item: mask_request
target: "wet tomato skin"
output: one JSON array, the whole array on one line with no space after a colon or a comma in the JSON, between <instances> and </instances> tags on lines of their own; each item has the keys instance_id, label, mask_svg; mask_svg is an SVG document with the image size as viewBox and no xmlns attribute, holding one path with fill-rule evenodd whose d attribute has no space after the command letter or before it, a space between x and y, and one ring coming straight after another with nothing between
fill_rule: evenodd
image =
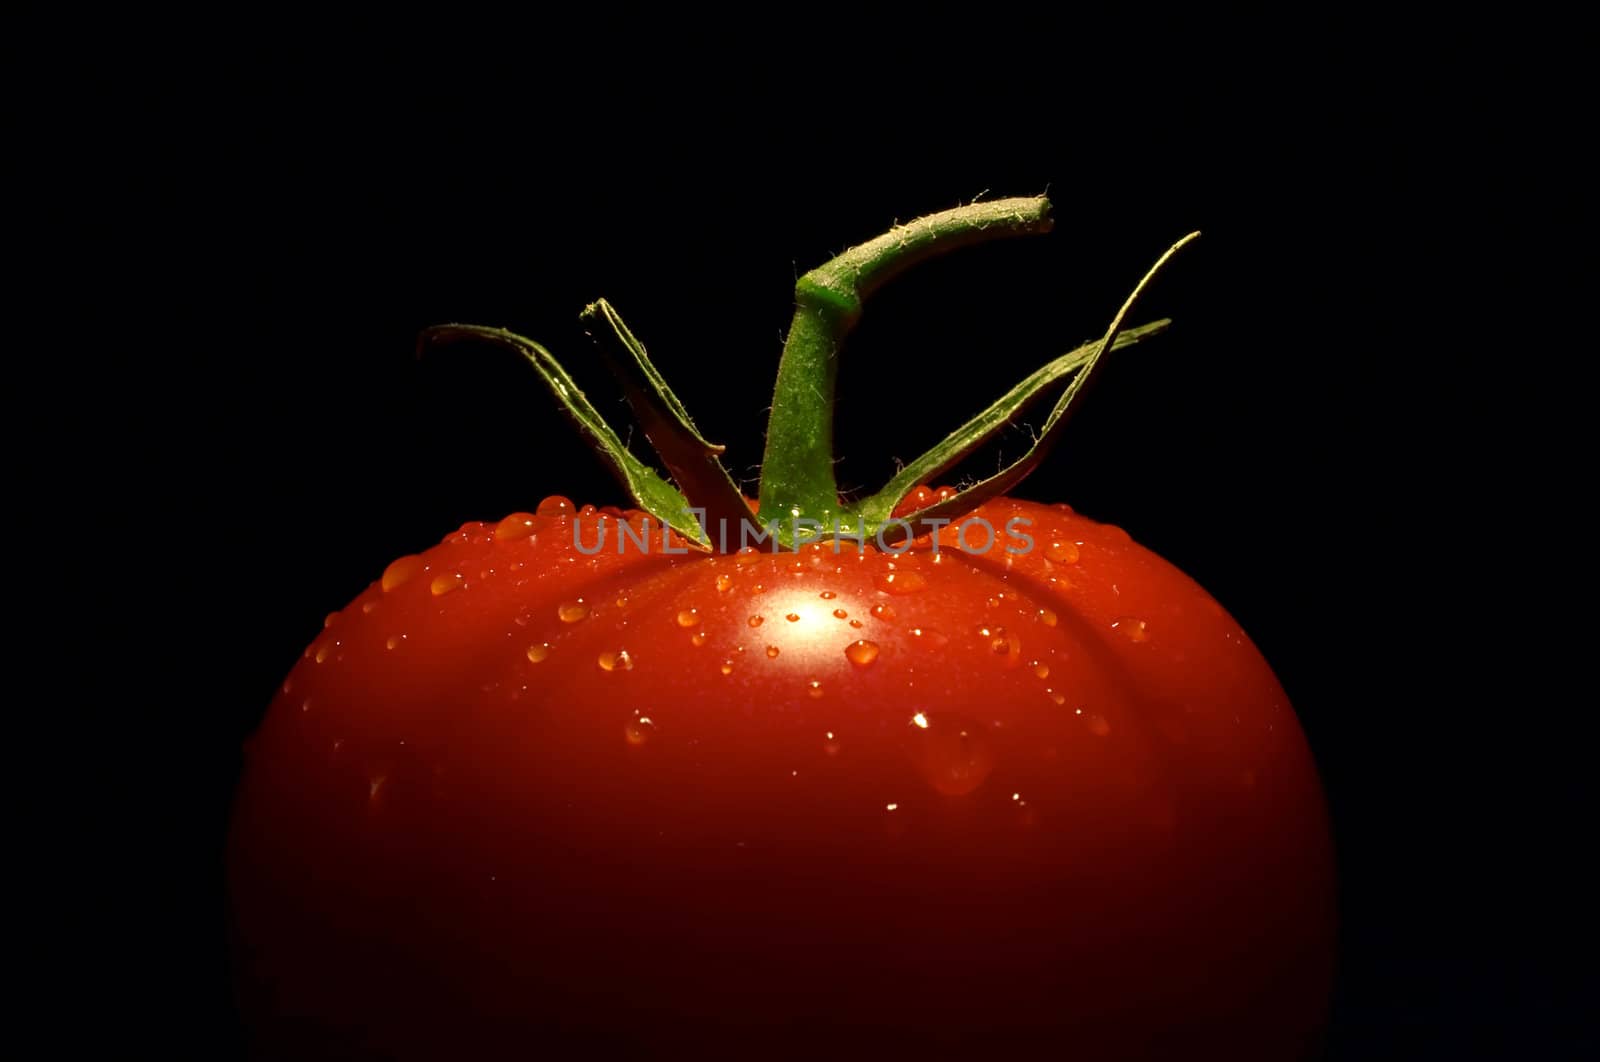
<instances>
[{"instance_id":1,"label":"wet tomato skin","mask_svg":"<svg viewBox=\"0 0 1600 1062\"><path fill-rule=\"evenodd\" d=\"M500 1048L535 1053L556 1043L708 1056L795 1057L1052 1051L1078 1058L1294 1059L1313 1049L1328 997L1333 943L1331 851L1321 789L1298 722L1270 668L1233 619L1193 581L1118 530L1061 508L1003 499L975 511L1001 533L987 553L962 553L952 528L898 556L849 543L716 556L616 549L620 520L550 503L496 524L469 524L417 558L403 558L329 622L288 677L249 747L228 853L239 999L261 1057L453 1057ZM1005 526L1025 519L1032 549L1008 554Z\"/></svg>"}]
</instances>

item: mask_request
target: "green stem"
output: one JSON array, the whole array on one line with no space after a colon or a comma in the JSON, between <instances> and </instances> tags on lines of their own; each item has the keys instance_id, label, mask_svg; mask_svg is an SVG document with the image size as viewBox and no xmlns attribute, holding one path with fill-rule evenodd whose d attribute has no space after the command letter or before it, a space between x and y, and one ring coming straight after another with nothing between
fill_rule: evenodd
<instances>
[{"instance_id":1,"label":"green stem","mask_svg":"<svg viewBox=\"0 0 1600 1062\"><path fill-rule=\"evenodd\" d=\"M758 519L789 528L796 519L814 520L829 528L837 517L847 529L854 521L841 513L833 467L832 418L839 349L860 316L864 299L903 270L944 251L995 238L1047 232L1051 226L1049 201L1040 196L977 203L920 218L851 249L801 277L796 284L796 309L780 362L762 466Z\"/></svg>"}]
</instances>

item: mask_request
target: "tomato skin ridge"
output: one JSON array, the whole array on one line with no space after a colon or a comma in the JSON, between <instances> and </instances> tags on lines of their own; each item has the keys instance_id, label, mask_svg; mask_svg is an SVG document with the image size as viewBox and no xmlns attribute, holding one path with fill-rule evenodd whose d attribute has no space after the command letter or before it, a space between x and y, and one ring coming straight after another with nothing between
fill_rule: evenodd
<instances>
[{"instance_id":1,"label":"tomato skin ridge","mask_svg":"<svg viewBox=\"0 0 1600 1062\"><path fill-rule=\"evenodd\" d=\"M571 542L580 510L465 525L336 612L291 672L249 748L229 849L242 1007L267 1057L316 1057L357 1036L396 1058L428 1058L546 1040L728 1050L743 1037L814 1051L855 1029L861 1044L988 1047L1068 1037L1089 1057L1165 1057L1183 1047L1265 1060L1310 1041L1325 1014L1332 950L1332 853L1316 770L1284 692L1246 634L1198 585L1119 530L1063 509L1003 498L978 510L998 526L1018 513L1033 520L1033 552L974 556L923 539L902 556L817 545L779 553L583 556ZM862 640L876 647L864 666L848 654Z\"/></svg>"}]
</instances>

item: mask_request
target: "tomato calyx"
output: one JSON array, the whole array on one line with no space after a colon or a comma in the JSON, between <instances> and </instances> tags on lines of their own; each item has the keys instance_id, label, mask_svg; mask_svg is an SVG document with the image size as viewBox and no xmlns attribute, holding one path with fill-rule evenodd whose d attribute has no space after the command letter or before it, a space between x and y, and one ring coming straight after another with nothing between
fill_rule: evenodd
<instances>
[{"instance_id":1,"label":"tomato calyx","mask_svg":"<svg viewBox=\"0 0 1600 1062\"><path fill-rule=\"evenodd\" d=\"M1054 227L1046 197L977 202L916 219L846 251L796 281L796 309L782 352L768 426L755 515L719 457L725 448L706 441L616 309L602 298L584 309L583 318L671 481L633 455L556 359L540 343L504 329L452 323L423 331L418 352L433 344L475 339L513 348L530 362L573 422L589 438L639 506L703 551L714 551L727 536L712 536L708 529L751 525L788 550L821 538L873 536L890 545L933 531L1013 488L1038 466L1057 440L1069 410L1102 355L1165 331L1168 319L1125 328L1132 307L1166 263L1200 233L1190 233L1167 250L1135 286L1102 338L1082 345L1034 372L919 458L910 462L878 492L853 504L841 501L833 471L832 420L838 357L844 341L860 317L865 299L895 275L944 251L1000 237L1046 233ZM909 513L896 508L915 488L947 470L1021 415L1045 390L1067 380L1027 453L995 474Z\"/></svg>"}]
</instances>

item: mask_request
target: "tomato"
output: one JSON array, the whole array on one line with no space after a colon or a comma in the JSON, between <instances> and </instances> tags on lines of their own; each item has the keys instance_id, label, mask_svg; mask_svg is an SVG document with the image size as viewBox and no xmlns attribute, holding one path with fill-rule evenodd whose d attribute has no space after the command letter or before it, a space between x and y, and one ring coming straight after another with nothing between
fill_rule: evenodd
<instances>
[{"instance_id":1,"label":"tomato","mask_svg":"<svg viewBox=\"0 0 1600 1062\"><path fill-rule=\"evenodd\" d=\"M1114 526L999 494L966 509L957 522L900 539L862 533L710 552L640 511L580 511L559 496L494 523L469 523L426 552L401 558L329 622L288 676L250 745L230 838L230 868L241 1004L264 1057L533 1057L561 1042L584 1050L750 1057L1055 1053L1077 1058L1297 1058L1314 1047L1329 995L1333 947L1332 858L1321 786L1289 701L1250 638L1201 587ZM951 502L959 492L915 487L895 504L903 518Z\"/></svg>"}]
</instances>

